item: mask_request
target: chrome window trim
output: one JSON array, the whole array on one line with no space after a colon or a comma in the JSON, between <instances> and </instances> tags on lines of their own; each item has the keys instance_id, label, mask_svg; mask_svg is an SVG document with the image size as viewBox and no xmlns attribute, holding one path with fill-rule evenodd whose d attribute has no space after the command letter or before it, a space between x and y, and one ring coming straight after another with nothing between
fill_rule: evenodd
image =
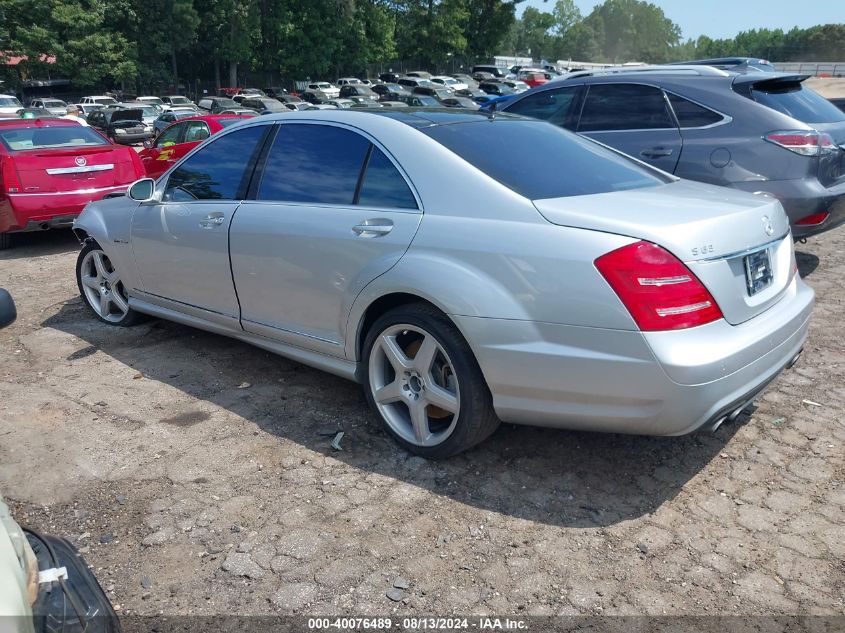
<instances>
[{"instance_id":1,"label":"chrome window trim","mask_svg":"<svg viewBox=\"0 0 845 633\"><path fill-rule=\"evenodd\" d=\"M667 96L671 94L675 96L691 102L700 107L704 108L721 116L723 120L703 126L689 127L679 127L680 130L700 130L709 129L730 123L733 121L733 117L700 102L678 93L671 90L663 89L663 91ZM669 105L677 121L677 116L669 100Z\"/></svg>"}]
</instances>

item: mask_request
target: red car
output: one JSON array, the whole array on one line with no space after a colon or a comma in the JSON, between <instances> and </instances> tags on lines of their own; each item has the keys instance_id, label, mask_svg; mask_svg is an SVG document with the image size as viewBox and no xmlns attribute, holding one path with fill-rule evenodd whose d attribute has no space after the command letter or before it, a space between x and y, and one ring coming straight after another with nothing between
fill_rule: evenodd
<instances>
[{"instance_id":1,"label":"red car","mask_svg":"<svg viewBox=\"0 0 845 633\"><path fill-rule=\"evenodd\" d=\"M143 166L133 148L114 144L93 129L65 119L0 119L0 249L10 247L10 233L69 227L88 202L101 199L107 194L125 191L128 185L145 175Z\"/></svg>"},{"instance_id":2,"label":"red car","mask_svg":"<svg viewBox=\"0 0 845 633\"><path fill-rule=\"evenodd\" d=\"M252 117L237 115L204 115L181 119L164 129L158 137L150 145L138 154L148 177L157 178L184 156L203 140L229 126Z\"/></svg>"},{"instance_id":3,"label":"red car","mask_svg":"<svg viewBox=\"0 0 845 633\"><path fill-rule=\"evenodd\" d=\"M527 73L520 79L532 88L547 83L549 80L549 76L544 73L536 72L538 73Z\"/></svg>"}]
</instances>

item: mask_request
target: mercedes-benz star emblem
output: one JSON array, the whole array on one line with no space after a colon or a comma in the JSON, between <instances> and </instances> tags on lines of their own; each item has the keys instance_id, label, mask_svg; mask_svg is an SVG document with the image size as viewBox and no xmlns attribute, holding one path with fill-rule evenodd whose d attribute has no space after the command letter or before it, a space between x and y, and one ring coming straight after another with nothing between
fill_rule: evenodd
<instances>
[{"instance_id":1,"label":"mercedes-benz star emblem","mask_svg":"<svg viewBox=\"0 0 845 633\"><path fill-rule=\"evenodd\" d=\"M772 236L774 232L774 227L768 216L762 216L762 220L765 232L768 236Z\"/></svg>"}]
</instances>

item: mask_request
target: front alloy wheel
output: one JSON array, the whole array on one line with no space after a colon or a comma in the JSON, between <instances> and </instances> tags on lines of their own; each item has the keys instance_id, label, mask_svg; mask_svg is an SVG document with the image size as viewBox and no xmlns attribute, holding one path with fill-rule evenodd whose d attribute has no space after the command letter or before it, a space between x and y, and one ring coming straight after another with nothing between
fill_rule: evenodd
<instances>
[{"instance_id":1,"label":"front alloy wheel","mask_svg":"<svg viewBox=\"0 0 845 633\"><path fill-rule=\"evenodd\" d=\"M370 329L364 347L368 382L366 391L367 399L378 414L390 435L410 452L432 459L445 458L465 450L482 441L495 430L499 422L492 409L492 399L480 369L471 351L459 331L445 315L428 304L419 303L398 307L379 318Z\"/></svg>"},{"instance_id":2,"label":"front alloy wheel","mask_svg":"<svg viewBox=\"0 0 845 633\"><path fill-rule=\"evenodd\" d=\"M94 242L88 242L81 251L77 261L77 279L80 292L85 302L98 318L107 323L115 325L133 325L141 316L130 307L127 293L118 273L108 255Z\"/></svg>"}]
</instances>

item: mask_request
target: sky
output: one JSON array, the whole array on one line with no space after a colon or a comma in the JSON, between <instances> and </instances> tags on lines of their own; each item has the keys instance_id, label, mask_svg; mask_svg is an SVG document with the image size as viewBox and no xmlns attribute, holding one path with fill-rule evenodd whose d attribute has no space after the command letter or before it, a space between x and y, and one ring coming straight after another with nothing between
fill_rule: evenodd
<instances>
[{"instance_id":1,"label":"sky","mask_svg":"<svg viewBox=\"0 0 845 633\"><path fill-rule=\"evenodd\" d=\"M665 15L681 27L684 40L705 35L715 39L733 37L739 32L755 28L780 28L786 31L794 26L802 28L824 23L845 23L845 0L806 0L802 2L795 0L648 0L663 9ZM521 15L526 6L533 6L542 11L551 12L556 0L526 0L517 5L517 14ZM585 17L601 1L597 0L574 0Z\"/></svg>"}]
</instances>

